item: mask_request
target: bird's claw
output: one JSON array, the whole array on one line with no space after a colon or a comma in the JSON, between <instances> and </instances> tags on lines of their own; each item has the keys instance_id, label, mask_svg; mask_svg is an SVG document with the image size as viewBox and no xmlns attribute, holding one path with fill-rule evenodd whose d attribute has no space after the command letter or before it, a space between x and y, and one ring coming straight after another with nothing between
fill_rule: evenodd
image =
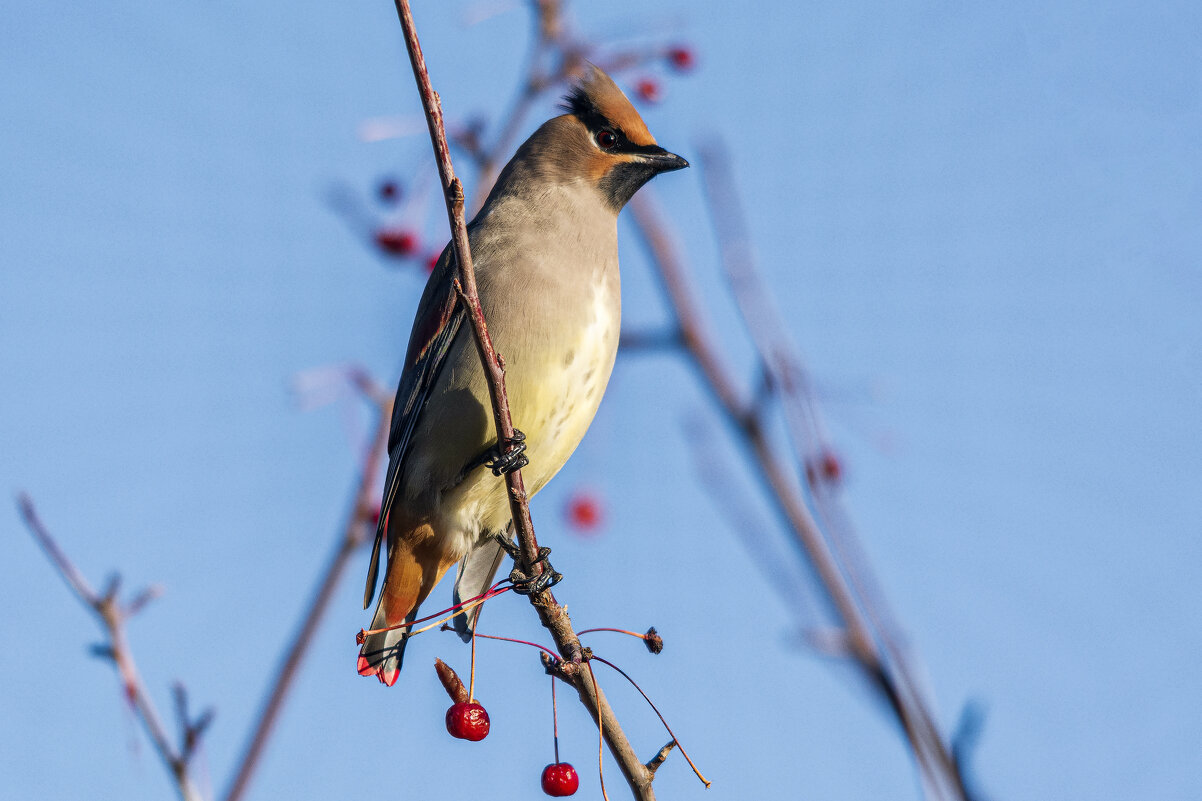
<instances>
[{"instance_id":1,"label":"bird's claw","mask_svg":"<svg viewBox=\"0 0 1202 801\"><path fill-rule=\"evenodd\" d=\"M513 592L522 595L535 595L550 588L562 580L563 576L552 568L548 562L543 558L544 570L530 578L517 568L512 569L509 577L513 587Z\"/></svg>"},{"instance_id":2,"label":"bird's claw","mask_svg":"<svg viewBox=\"0 0 1202 801\"><path fill-rule=\"evenodd\" d=\"M552 550L544 546L539 548L538 555L534 565L541 565L542 571L529 576L516 566L512 569L509 577L515 593L523 595L531 595L543 592L561 581L563 576L552 567L547 558ZM494 537L500 545L516 562L520 561L521 556L519 547L510 541L503 535L495 535Z\"/></svg>"},{"instance_id":3,"label":"bird's claw","mask_svg":"<svg viewBox=\"0 0 1202 801\"><path fill-rule=\"evenodd\" d=\"M482 465L490 469L494 476L502 476L527 465L529 461L525 455L526 447L524 433L514 428L513 437L499 440L497 444L486 451L481 461Z\"/></svg>"},{"instance_id":4,"label":"bird's claw","mask_svg":"<svg viewBox=\"0 0 1202 801\"><path fill-rule=\"evenodd\" d=\"M493 538L499 545L510 557L516 561L520 558L520 548L503 533L494 533Z\"/></svg>"}]
</instances>

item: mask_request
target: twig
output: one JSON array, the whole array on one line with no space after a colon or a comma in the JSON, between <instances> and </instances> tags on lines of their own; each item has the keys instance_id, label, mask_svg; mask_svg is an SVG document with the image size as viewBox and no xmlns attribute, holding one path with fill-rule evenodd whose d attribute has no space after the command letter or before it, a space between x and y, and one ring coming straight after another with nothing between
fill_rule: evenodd
<instances>
[{"instance_id":1,"label":"twig","mask_svg":"<svg viewBox=\"0 0 1202 801\"><path fill-rule=\"evenodd\" d=\"M637 683L623 670L613 663L597 655L593 655L592 659L608 666L620 674L636 689L652 709L673 739L674 742L700 781L709 789L712 784L699 770L680 744L679 740L671 729L667 721L657 707Z\"/></svg>"},{"instance_id":2,"label":"twig","mask_svg":"<svg viewBox=\"0 0 1202 801\"><path fill-rule=\"evenodd\" d=\"M673 739L663 746L646 764L648 771L654 774L670 754L677 744L676 740Z\"/></svg>"},{"instance_id":3,"label":"twig","mask_svg":"<svg viewBox=\"0 0 1202 801\"><path fill-rule=\"evenodd\" d=\"M801 465L808 464L826 449L828 439L802 359L773 303L770 292L757 271L745 220L725 154L716 142L703 149L701 162L713 227L730 289L771 383L781 397L786 426ZM837 591L855 600L855 606L865 619L855 624L868 630L884 653L863 666L878 688L885 693L909 738L919 764L929 782L942 787L934 792L954 798L968 797L950 749L943 738L914 675L891 612L867 562L849 518L841 504L838 485L822 481L811 471L805 471L815 508L846 583L846 588L827 587L828 594Z\"/></svg>"},{"instance_id":4,"label":"twig","mask_svg":"<svg viewBox=\"0 0 1202 801\"><path fill-rule=\"evenodd\" d=\"M602 795L604 801L609 801L604 783L603 762L603 750L602 746L604 739L603 718L599 717L597 720L599 733L598 746L598 757L599 779ZM599 693L594 673L591 662L585 664L588 670L591 685L595 693Z\"/></svg>"},{"instance_id":5,"label":"twig","mask_svg":"<svg viewBox=\"0 0 1202 801\"><path fill-rule=\"evenodd\" d=\"M782 516L811 560L841 619L847 627L853 650L866 661L875 661L876 646L861 620L854 598L846 592L846 584L824 539L789 474L771 444L760 420L751 410L750 402L745 400L713 347L689 290L684 268L648 195L645 191L630 202L634 221L654 262L678 321L686 350L722 409L748 446Z\"/></svg>"},{"instance_id":6,"label":"twig","mask_svg":"<svg viewBox=\"0 0 1202 801\"><path fill-rule=\"evenodd\" d=\"M58 572L80 601L95 614L108 638L103 654L113 661L121 680L124 697L134 710L173 779L179 796L184 801L201 801L203 796L190 775L190 762L196 743L212 715L207 713L195 722L181 721L181 743L178 748L173 745L141 678L125 635L125 625L132 607L145 605L144 593L132 604L123 607L118 598L119 580L114 575L103 595L96 593L61 549L40 519L31 498L22 492L17 501L19 511L27 527Z\"/></svg>"},{"instance_id":7,"label":"twig","mask_svg":"<svg viewBox=\"0 0 1202 801\"><path fill-rule=\"evenodd\" d=\"M471 206L474 212L480 208L498 175L504 158L510 151L526 115L542 91L566 78L572 66L566 58L560 60L557 70L549 75L541 71L541 63L553 49L567 49L560 0L534 0L536 31L525 74L526 78L511 107L499 124L500 131L489 148L479 148L470 153L478 168L477 187Z\"/></svg>"},{"instance_id":8,"label":"twig","mask_svg":"<svg viewBox=\"0 0 1202 801\"><path fill-rule=\"evenodd\" d=\"M363 463L349 512L322 577L290 644L271 678L270 690L253 725L245 748L224 801L237 801L243 796L256 769L287 695L293 684L308 648L354 552L367 541L369 529L374 529L371 518L377 495L377 479L381 463L387 449L392 401L366 377L361 377L359 387L366 398L375 401L378 418L371 442Z\"/></svg>"},{"instance_id":9,"label":"twig","mask_svg":"<svg viewBox=\"0 0 1202 801\"><path fill-rule=\"evenodd\" d=\"M489 387L498 442L512 441L513 428L504 381L504 366L491 341L478 296L467 231L462 184L455 175L448 147L440 101L431 84L417 35L408 0L394 0L427 121L444 191L458 273L456 288L466 308ZM584 659L579 641L566 612L546 590L530 597L543 625L551 634L564 660L560 674L576 687L582 701L605 732L605 738L636 796L641 799L654 799L650 774L631 749L598 687L584 678L581 666ZM515 470L505 475L513 521L521 554L521 569L528 576L540 575L543 567L538 561L538 546L529 512L528 501L520 470Z\"/></svg>"}]
</instances>

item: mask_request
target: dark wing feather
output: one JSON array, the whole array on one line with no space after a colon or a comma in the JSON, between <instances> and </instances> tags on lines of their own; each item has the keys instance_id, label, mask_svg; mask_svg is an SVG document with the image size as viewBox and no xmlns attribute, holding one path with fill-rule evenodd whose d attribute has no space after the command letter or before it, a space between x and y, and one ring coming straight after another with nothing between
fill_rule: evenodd
<instances>
[{"instance_id":1,"label":"dark wing feather","mask_svg":"<svg viewBox=\"0 0 1202 801\"><path fill-rule=\"evenodd\" d=\"M370 561L363 608L370 606L378 579L380 550L387 524L388 514L399 487L401 471L413 432L462 323L464 312L452 285L453 274L451 249L448 244L429 280L418 307L394 404L388 445L389 463L379 521Z\"/></svg>"}]
</instances>

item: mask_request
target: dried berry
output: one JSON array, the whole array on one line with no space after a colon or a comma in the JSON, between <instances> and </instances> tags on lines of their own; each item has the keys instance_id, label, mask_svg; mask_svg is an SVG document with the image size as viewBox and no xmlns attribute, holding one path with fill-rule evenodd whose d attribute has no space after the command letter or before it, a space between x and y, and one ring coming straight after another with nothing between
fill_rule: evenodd
<instances>
[{"instance_id":1,"label":"dried berry","mask_svg":"<svg viewBox=\"0 0 1202 801\"><path fill-rule=\"evenodd\" d=\"M446 714L446 726L449 733L455 738L473 741L480 741L486 737L490 728L490 721L487 713L481 704L474 702L461 702L451 705Z\"/></svg>"}]
</instances>

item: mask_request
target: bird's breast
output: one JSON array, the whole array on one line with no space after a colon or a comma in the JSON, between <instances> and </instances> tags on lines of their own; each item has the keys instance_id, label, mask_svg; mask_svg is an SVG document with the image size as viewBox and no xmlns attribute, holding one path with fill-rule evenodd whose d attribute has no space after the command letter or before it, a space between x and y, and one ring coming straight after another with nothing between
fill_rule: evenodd
<instances>
[{"instance_id":1,"label":"bird's breast","mask_svg":"<svg viewBox=\"0 0 1202 801\"><path fill-rule=\"evenodd\" d=\"M616 228L611 218L608 230L577 225L554 229L480 232L477 268L481 301L495 346L505 362L506 383L514 425L526 434L528 465L522 471L528 493L534 495L559 471L583 438L598 409L615 362L620 330L620 284L617 261ZM502 529L510 517L504 482L479 467L445 490L437 504L448 529L470 539L474 532ZM495 440L489 396L474 348L464 348L448 375L450 393L473 403L474 411L439 425L448 434L440 440L462 453L464 463ZM466 546L469 542L457 538L457 545Z\"/></svg>"},{"instance_id":2,"label":"bird's breast","mask_svg":"<svg viewBox=\"0 0 1202 801\"><path fill-rule=\"evenodd\" d=\"M514 387L520 387L513 400L515 424L527 434L530 460L529 481L536 491L559 470L582 440L598 409L614 365L620 328L620 302L609 282L597 280L588 287L583 297L565 317L558 336L551 335L537 365L515 365L513 369L532 370L529 378L513 377Z\"/></svg>"}]
</instances>

